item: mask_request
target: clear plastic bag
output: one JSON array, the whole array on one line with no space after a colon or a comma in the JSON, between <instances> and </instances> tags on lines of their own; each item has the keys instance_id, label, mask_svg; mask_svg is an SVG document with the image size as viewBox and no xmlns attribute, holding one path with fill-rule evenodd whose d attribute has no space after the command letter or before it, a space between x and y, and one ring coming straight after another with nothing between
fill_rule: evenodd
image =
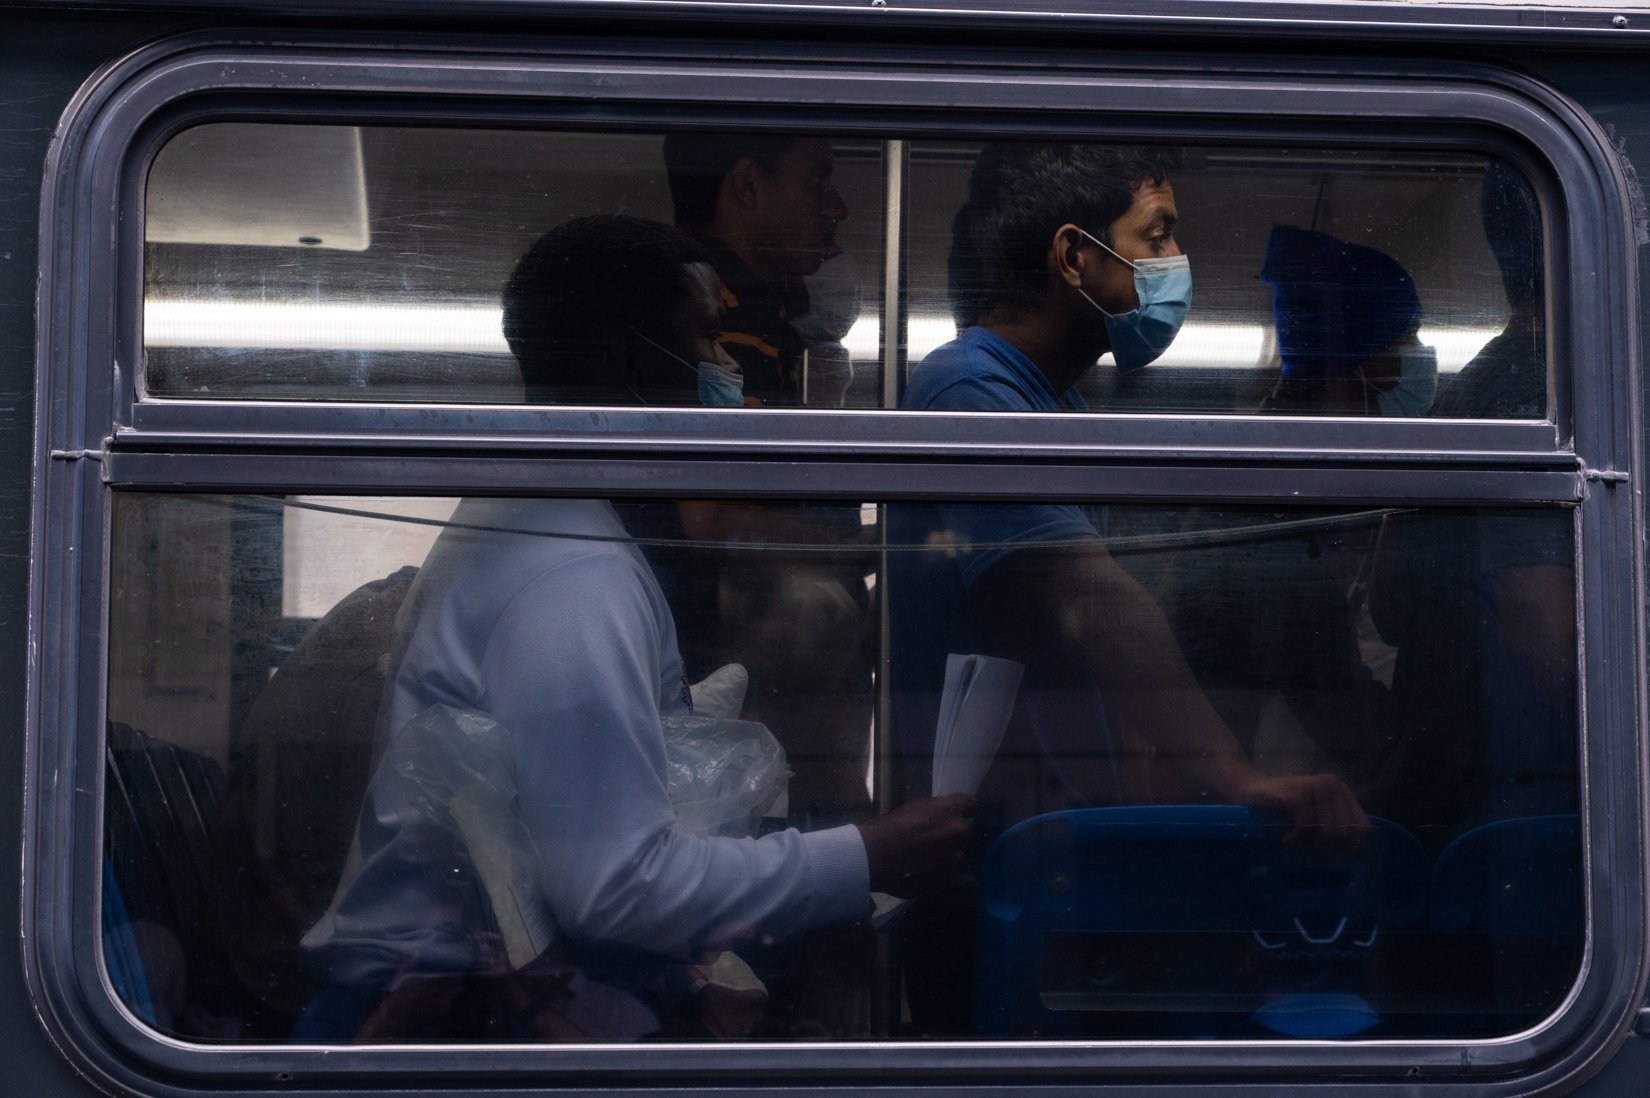
<instances>
[{"instance_id":1,"label":"clear plastic bag","mask_svg":"<svg viewBox=\"0 0 1650 1098\"><path fill-rule=\"evenodd\" d=\"M752 837L757 833L762 816L771 814L787 793L789 770L784 750L764 724L695 713L664 716L662 722L667 756L668 790L676 815L678 829L689 834L730 837Z\"/></svg>"},{"instance_id":2,"label":"clear plastic bag","mask_svg":"<svg viewBox=\"0 0 1650 1098\"><path fill-rule=\"evenodd\" d=\"M482 713L435 704L412 718L391 744L381 765L417 789L419 808L426 819L456 836L467 850L476 875L485 890L512 966L519 968L545 952L557 938L555 922L539 887L537 850L517 807L517 782L512 745L506 728Z\"/></svg>"}]
</instances>

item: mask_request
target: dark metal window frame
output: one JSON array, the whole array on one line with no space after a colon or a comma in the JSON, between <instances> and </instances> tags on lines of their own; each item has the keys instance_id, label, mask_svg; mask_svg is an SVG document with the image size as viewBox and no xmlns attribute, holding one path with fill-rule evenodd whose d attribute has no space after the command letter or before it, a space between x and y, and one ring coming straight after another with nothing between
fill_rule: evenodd
<instances>
[{"instance_id":1,"label":"dark metal window frame","mask_svg":"<svg viewBox=\"0 0 1650 1098\"><path fill-rule=\"evenodd\" d=\"M509 1090L525 1085L836 1084L1061 1086L1199 1079L1280 1087L1358 1077L1373 1092L1410 1093L1418 1080L1472 1080L1482 1093L1517 1093L1570 1076L1608 1052L1634 1016L1645 968L1643 517L1641 508L1637 275L1629 194L1607 140L1579 108L1537 82L1492 68L1436 62L1362 60L1332 73L1301 59L1148 57L1102 66L1088 56L882 47L846 57L835 47L562 39L533 54L510 42L248 33L176 38L123 59L89 82L66 115L48 165L42 224L37 471L33 539L24 921L28 978L46 1024L83 1069L119 1088L181 1094L227 1084L245 1092L379 1085ZM1524 503L1576 507L1589 926L1583 974L1563 1009L1531 1032L1489 1041L855 1043L816 1045L305 1048L189 1045L146 1031L114 1000L98 948L109 498L118 489L558 492L581 495L819 495L821 465L830 468L828 495L860 499L1041 494L1079 499ZM199 120L248 117L485 125L760 125L911 136L987 133L1013 119L1016 133L1265 141L1278 137L1375 146L1473 142L1517 156L1541 187L1549 252L1553 413L1547 422L1402 422L1175 416L946 417L884 412L637 410L146 400L139 387L143 172L165 136ZM754 96L778 107L738 107Z\"/></svg>"}]
</instances>

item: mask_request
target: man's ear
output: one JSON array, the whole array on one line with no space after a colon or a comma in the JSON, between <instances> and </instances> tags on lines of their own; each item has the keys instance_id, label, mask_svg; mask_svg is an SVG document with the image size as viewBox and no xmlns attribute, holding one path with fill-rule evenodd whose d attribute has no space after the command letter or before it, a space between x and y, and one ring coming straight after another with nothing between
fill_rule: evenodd
<instances>
[{"instance_id":1,"label":"man's ear","mask_svg":"<svg viewBox=\"0 0 1650 1098\"><path fill-rule=\"evenodd\" d=\"M1066 223L1056 229L1051 239L1046 261L1048 273L1052 279L1070 287L1080 287L1087 259L1081 246L1087 241L1084 233L1074 223Z\"/></svg>"},{"instance_id":2,"label":"man's ear","mask_svg":"<svg viewBox=\"0 0 1650 1098\"><path fill-rule=\"evenodd\" d=\"M761 166L752 157L739 157L724 178L724 193L739 209L752 210L759 204L762 186L766 181L766 176Z\"/></svg>"}]
</instances>

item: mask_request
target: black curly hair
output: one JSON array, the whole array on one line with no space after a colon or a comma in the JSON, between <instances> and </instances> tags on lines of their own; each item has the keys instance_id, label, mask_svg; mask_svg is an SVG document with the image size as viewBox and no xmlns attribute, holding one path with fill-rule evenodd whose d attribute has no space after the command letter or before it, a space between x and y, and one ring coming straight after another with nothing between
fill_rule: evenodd
<instances>
[{"instance_id":1,"label":"black curly hair","mask_svg":"<svg viewBox=\"0 0 1650 1098\"><path fill-rule=\"evenodd\" d=\"M1044 294L1047 250L1054 231L1067 222L1078 224L1109 243L1109 227L1131 207L1136 192L1146 183L1162 184L1180 159L1170 150L1133 146L1004 142L986 145L975 162L966 203L954 218L949 268L953 312L959 327L973 325L990 312L1016 313L1036 307Z\"/></svg>"},{"instance_id":2,"label":"black curly hair","mask_svg":"<svg viewBox=\"0 0 1650 1098\"><path fill-rule=\"evenodd\" d=\"M685 265L711 262L703 246L681 230L652 220L622 215L597 215L565 222L541 236L518 262L503 291L503 333L517 360L529 402L578 402L622 390L628 380L621 376L626 342L632 333L643 333L668 346L678 342L668 328L677 316L675 306L690 291Z\"/></svg>"}]
</instances>

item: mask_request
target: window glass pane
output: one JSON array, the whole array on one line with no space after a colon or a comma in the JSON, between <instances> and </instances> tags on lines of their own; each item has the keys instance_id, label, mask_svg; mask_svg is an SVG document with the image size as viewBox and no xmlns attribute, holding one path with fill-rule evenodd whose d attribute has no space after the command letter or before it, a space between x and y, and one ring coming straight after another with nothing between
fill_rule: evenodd
<instances>
[{"instance_id":1,"label":"window glass pane","mask_svg":"<svg viewBox=\"0 0 1650 1098\"><path fill-rule=\"evenodd\" d=\"M1572 518L1569 510L770 502L215 496L120 492L113 511L104 945L113 984L138 1015L165 1032L203 1041L569 1041L1063 1037L1475 1037L1516 1032L1556 1009L1578 970L1582 936Z\"/></svg>"},{"instance_id":2,"label":"window glass pane","mask_svg":"<svg viewBox=\"0 0 1650 1098\"><path fill-rule=\"evenodd\" d=\"M1103 411L1539 418L1548 413L1541 217L1532 187L1502 161L1469 152L1217 146L1154 148L739 134L539 132L221 123L187 130L160 151L148 185L145 330L147 392L158 396L582 403L627 402L637 377L672 377L649 402L1016 412ZM904 183L903 220L888 233L885 176L897 160ZM883 302L903 301L902 347L882 347ZM706 263L704 300L683 313L684 268ZM882 250L889 236L902 242L891 266ZM716 369L742 370L742 393ZM883 376L885 359L904 364L895 379Z\"/></svg>"},{"instance_id":3,"label":"window glass pane","mask_svg":"<svg viewBox=\"0 0 1650 1098\"><path fill-rule=\"evenodd\" d=\"M1109 411L1531 418L1546 412L1539 210L1529 184L1505 165L1478 154L1296 148L1164 148L915 142L911 146L909 245L908 350L914 367L969 323L979 323L1027 354L1055 384L1027 392L1032 408L1081 407ZM970 398L961 376L1016 374L1023 363L998 342L983 337L908 389L905 404L936 408L993 407L990 393ZM1189 259L1192 290L1163 272L1134 274L1122 260L1156 260L1180 252ZM1149 284L1145 323L1132 316L1142 280ZM1188 292L1191 304L1172 343L1165 344ZM1069 281L1086 299L1048 288L1049 279ZM1098 367L1085 370L1097 348L1105 352ZM1117 178L1138 189L1116 191Z\"/></svg>"},{"instance_id":4,"label":"window glass pane","mask_svg":"<svg viewBox=\"0 0 1650 1098\"><path fill-rule=\"evenodd\" d=\"M148 179L145 342L148 392L170 397L521 402L524 385L501 320L503 289L536 240L553 228L598 215L640 219L656 230L572 238L595 253L557 254L567 265L538 268L522 299L521 335L539 359L582 364L574 376L536 385L529 398L572 403L606 402L612 393L590 391L590 374L611 361L604 305L624 315L627 353L641 336L669 346L652 368L680 372L683 402L697 403L694 364L709 353L685 355L675 342L674 273L687 258L710 263L722 281L710 307L723 309L722 343L747 373L745 395L771 405L862 406L880 399L879 339L883 150L880 141L756 136L739 139L652 135L224 123L189 129L163 148ZM741 172L737 218L715 218L720 178L705 179L731 156ZM667 227L677 218L671 178L681 192L681 223L695 238L687 243Z\"/></svg>"}]
</instances>

